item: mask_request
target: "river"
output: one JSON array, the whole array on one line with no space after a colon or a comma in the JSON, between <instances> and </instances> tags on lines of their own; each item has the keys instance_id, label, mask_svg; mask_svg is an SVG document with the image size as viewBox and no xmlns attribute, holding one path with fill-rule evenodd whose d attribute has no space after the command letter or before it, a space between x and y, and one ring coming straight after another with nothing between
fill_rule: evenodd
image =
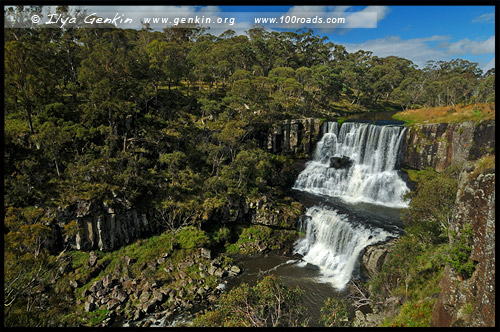
<instances>
[{"instance_id":1,"label":"river","mask_svg":"<svg viewBox=\"0 0 500 332\"><path fill-rule=\"evenodd\" d=\"M398 172L398 161L400 145L405 129L401 124L385 120L377 126L363 121L356 122L348 121L340 128L336 122L324 123L324 135L318 143L312 160L307 163L305 168L298 177L292 191L293 196L304 204L307 210L299 226L306 235L295 243L295 256L284 256L271 252L266 255L236 256L235 261L245 272L228 283L228 290L244 282L253 285L263 276L272 274L280 277L286 285L293 288L297 286L305 290L303 305L308 309L309 325L319 327L320 310L328 297L345 298L347 294L346 286L349 280L361 278L359 266L359 258L366 246L382 242L402 234L403 226L400 220L400 211L407 205L402 196L409 190ZM333 167L330 158L348 157L350 164L345 167Z\"/></svg>"}]
</instances>

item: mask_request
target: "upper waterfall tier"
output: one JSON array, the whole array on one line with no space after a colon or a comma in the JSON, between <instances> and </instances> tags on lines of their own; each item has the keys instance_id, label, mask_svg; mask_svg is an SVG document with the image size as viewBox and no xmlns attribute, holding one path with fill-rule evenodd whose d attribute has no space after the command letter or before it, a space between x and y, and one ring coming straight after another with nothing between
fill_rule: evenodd
<instances>
[{"instance_id":1,"label":"upper waterfall tier","mask_svg":"<svg viewBox=\"0 0 500 332\"><path fill-rule=\"evenodd\" d=\"M340 197L349 203L365 202L393 207L406 207L407 203L403 199L403 195L409 190L405 183L398 174L396 169L401 143L407 128L396 126L381 126L364 123L347 122L342 125L339 131L338 122L327 122L323 124L324 135L317 145L312 161L308 162L306 168L298 177L294 185L294 189L330 196ZM350 159L351 165L341 168L331 167L331 157L343 157L344 155Z\"/></svg>"}]
</instances>

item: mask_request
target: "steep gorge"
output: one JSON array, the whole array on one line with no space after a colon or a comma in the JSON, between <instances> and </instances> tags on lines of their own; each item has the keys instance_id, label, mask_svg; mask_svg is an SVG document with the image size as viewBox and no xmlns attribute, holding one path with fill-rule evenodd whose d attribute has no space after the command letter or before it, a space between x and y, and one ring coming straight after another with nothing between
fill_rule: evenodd
<instances>
[{"instance_id":1,"label":"steep gorge","mask_svg":"<svg viewBox=\"0 0 500 332\"><path fill-rule=\"evenodd\" d=\"M460 176L459 183L459 188L456 199L454 212L450 224L451 235L449 240L451 244L459 240L459 235L465 229L466 225L470 225L472 230L472 238L470 258L475 263L475 268L470 278L464 279L448 265L445 269L444 274L440 284L442 291L434 308L431 326L495 326L495 174L494 169L487 169L481 172L474 172L474 167L465 167Z\"/></svg>"},{"instance_id":2,"label":"steep gorge","mask_svg":"<svg viewBox=\"0 0 500 332\"><path fill-rule=\"evenodd\" d=\"M452 164L463 162L469 160L476 160L483 156L494 152L495 148L495 120L491 120L478 123L471 121L450 124L444 123L415 125L410 127L403 141L403 145L401 159L402 168L423 169L430 167L440 172Z\"/></svg>"},{"instance_id":3,"label":"steep gorge","mask_svg":"<svg viewBox=\"0 0 500 332\"><path fill-rule=\"evenodd\" d=\"M494 197L494 171L473 172L473 168L465 167L461 176L459 192L456 199L456 209L450 224L453 229L460 230L466 222L471 222L474 232L474 242L471 256L476 263L476 270L470 279L462 280L448 265L440 285L443 289L435 306L432 322L432 326L494 326L494 310L495 306L494 291ZM110 206L88 201L79 201L72 205L61 209L56 213L55 233L59 233L59 239L79 250L96 250L109 251L131 242L137 238L157 233L160 228L152 222L153 218L147 214L121 204ZM452 164L475 160L489 153L494 153L494 139L495 121L481 123L467 122L460 124L430 124L411 127L402 134L402 151L399 163L402 168L423 169L430 166L440 172ZM270 153L292 155L301 158L312 156L316 142L327 132L320 119L306 119L285 121L274 126L269 133L265 145ZM221 217L229 222L233 222L245 220L251 223L290 228L296 224L297 216L291 215L283 220L284 211L274 208L273 203L264 198L255 202L236 199ZM364 267L370 274L376 274L384 263L384 259L391 247L390 242L379 245L367 246L361 260ZM74 219L79 224L79 232L72 238L60 238L61 229Z\"/></svg>"}]
</instances>

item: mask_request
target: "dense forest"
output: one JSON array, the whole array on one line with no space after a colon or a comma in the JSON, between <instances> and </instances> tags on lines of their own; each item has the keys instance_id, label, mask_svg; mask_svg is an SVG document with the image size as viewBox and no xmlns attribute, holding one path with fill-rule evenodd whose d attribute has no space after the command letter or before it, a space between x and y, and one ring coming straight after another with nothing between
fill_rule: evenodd
<instances>
[{"instance_id":1,"label":"dense forest","mask_svg":"<svg viewBox=\"0 0 500 332\"><path fill-rule=\"evenodd\" d=\"M279 120L308 117L330 118L348 113L388 108L401 110L420 107L494 102L495 74L493 69L485 73L474 63L464 60L429 62L425 68L419 68L409 60L393 56L380 58L367 51L348 53L342 45L335 44L309 30L290 32L269 32L256 26L240 36L229 30L216 37L200 27L186 26L154 31L145 26L141 30L85 27L53 29L32 27L24 29L4 29L4 305L6 325L65 325L60 320L74 304L69 288L53 284L54 277L62 263L59 253L48 245L51 234L50 224L57 209L79 199L109 202L117 199L154 215L156 222L172 234L171 248L177 231L186 226L224 236L217 213L236 197L282 196L282 191L293 183L292 158L270 154L262 146L259 136ZM20 17L37 8L12 8L12 13ZM64 229L69 235L77 233L75 222ZM55 296L45 296L48 289Z\"/></svg>"}]
</instances>

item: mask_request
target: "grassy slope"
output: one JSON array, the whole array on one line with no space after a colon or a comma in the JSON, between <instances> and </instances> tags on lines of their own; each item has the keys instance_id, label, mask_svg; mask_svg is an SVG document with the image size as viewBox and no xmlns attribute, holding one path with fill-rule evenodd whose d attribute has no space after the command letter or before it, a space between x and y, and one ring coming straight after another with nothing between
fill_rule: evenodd
<instances>
[{"instance_id":1,"label":"grassy slope","mask_svg":"<svg viewBox=\"0 0 500 332\"><path fill-rule=\"evenodd\" d=\"M455 107L436 107L415 109L399 112L393 116L394 119L404 121L409 125L431 123L457 123L471 120L477 122L496 118L495 117L495 103L490 103L484 104L470 105L458 105Z\"/></svg>"}]
</instances>

